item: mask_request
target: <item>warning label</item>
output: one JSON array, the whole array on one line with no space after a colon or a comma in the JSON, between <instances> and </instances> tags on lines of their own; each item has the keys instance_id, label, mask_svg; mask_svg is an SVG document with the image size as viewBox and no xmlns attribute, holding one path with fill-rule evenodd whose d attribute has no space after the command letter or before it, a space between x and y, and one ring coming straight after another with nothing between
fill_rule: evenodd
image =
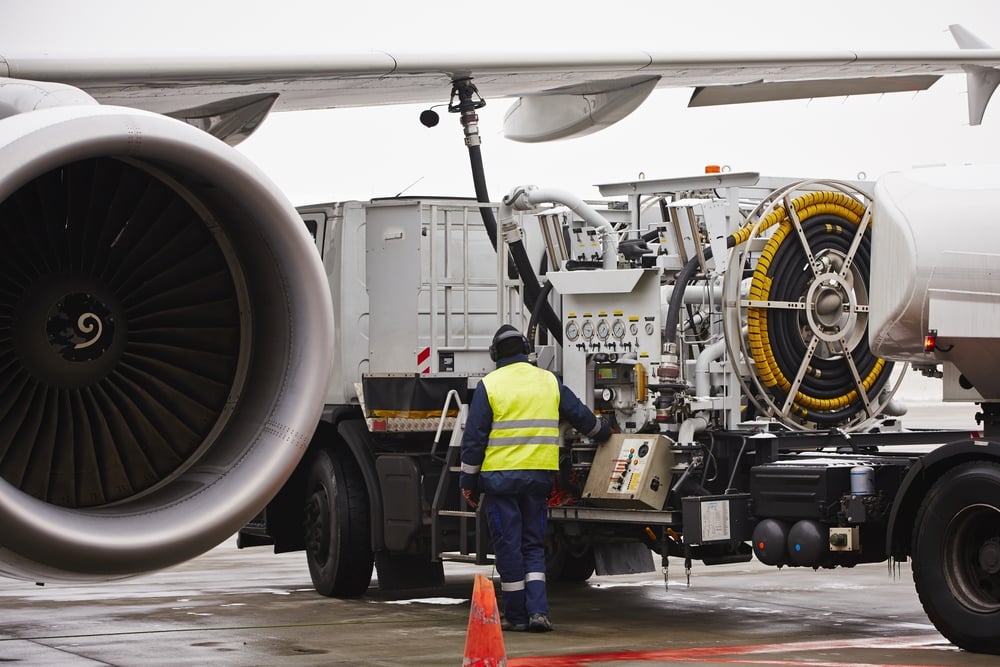
<instances>
[{"instance_id":1,"label":"warning label","mask_svg":"<svg viewBox=\"0 0 1000 667\"><path fill-rule=\"evenodd\" d=\"M731 540L729 500L713 500L700 503L702 539L703 542Z\"/></svg>"}]
</instances>

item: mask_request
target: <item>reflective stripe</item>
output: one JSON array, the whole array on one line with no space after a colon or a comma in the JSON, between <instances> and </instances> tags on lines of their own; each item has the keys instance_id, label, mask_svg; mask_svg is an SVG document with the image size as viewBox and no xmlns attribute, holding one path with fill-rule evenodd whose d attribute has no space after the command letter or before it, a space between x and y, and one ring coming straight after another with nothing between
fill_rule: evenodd
<instances>
[{"instance_id":1,"label":"reflective stripe","mask_svg":"<svg viewBox=\"0 0 1000 667\"><path fill-rule=\"evenodd\" d=\"M536 581L540 581L544 582L546 579L544 572L529 572L525 574L525 582Z\"/></svg>"},{"instance_id":2,"label":"reflective stripe","mask_svg":"<svg viewBox=\"0 0 1000 667\"><path fill-rule=\"evenodd\" d=\"M471 465L466 463L462 463L461 468L461 473L472 474L479 474L481 467L480 465Z\"/></svg>"},{"instance_id":3,"label":"reflective stripe","mask_svg":"<svg viewBox=\"0 0 1000 667\"><path fill-rule=\"evenodd\" d=\"M508 592L524 590L525 586L525 580L522 580L514 582L501 582L501 591Z\"/></svg>"},{"instance_id":4,"label":"reflective stripe","mask_svg":"<svg viewBox=\"0 0 1000 667\"><path fill-rule=\"evenodd\" d=\"M561 439L557 436L525 436L521 437L491 437L487 446L505 446L528 445L558 445Z\"/></svg>"},{"instance_id":5,"label":"reflective stripe","mask_svg":"<svg viewBox=\"0 0 1000 667\"><path fill-rule=\"evenodd\" d=\"M524 470L558 470L559 447L553 444L539 445L526 445L522 444L513 446L487 446L482 472L497 471Z\"/></svg>"},{"instance_id":6,"label":"reflective stripe","mask_svg":"<svg viewBox=\"0 0 1000 667\"><path fill-rule=\"evenodd\" d=\"M585 435L588 437L592 437L598 434L601 430L604 424L603 418L597 418L596 423L594 427L590 432Z\"/></svg>"},{"instance_id":7,"label":"reflective stripe","mask_svg":"<svg viewBox=\"0 0 1000 667\"><path fill-rule=\"evenodd\" d=\"M523 419L517 420L494 421L493 426L493 430L500 430L522 428L545 428L558 429L559 424L558 420L540 419Z\"/></svg>"}]
</instances>

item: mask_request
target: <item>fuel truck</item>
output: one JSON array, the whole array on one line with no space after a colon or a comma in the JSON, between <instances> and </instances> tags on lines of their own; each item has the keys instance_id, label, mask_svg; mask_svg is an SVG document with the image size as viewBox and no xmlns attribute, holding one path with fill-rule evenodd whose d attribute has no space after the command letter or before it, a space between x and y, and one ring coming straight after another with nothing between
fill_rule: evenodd
<instances>
[{"instance_id":1,"label":"fuel truck","mask_svg":"<svg viewBox=\"0 0 1000 667\"><path fill-rule=\"evenodd\" d=\"M468 199L397 198L306 207L300 211L326 267L335 310L334 360L323 416L300 465L266 508L239 535L239 546L272 545L276 552L304 550L315 589L326 596L359 596L370 586L373 568L383 589L441 584L446 561L490 563L490 541L482 515L463 506L458 487L458 460L467 404L478 381L493 368L487 348L498 325L510 323L530 335L536 364L553 371L617 432L601 445L566 427L549 504L548 579L580 582L593 575L651 571L672 559L709 565L757 560L774 567L834 568L909 559L921 603L939 632L963 649L1000 654L1000 372L1000 255L991 249L1000 171L966 166L890 173L875 181L799 180L730 172L600 185L601 200L588 202L566 191L523 185L492 205ZM982 432L907 429L896 393L907 371L941 379L943 400L969 402Z\"/></svg>"}]
</instances>

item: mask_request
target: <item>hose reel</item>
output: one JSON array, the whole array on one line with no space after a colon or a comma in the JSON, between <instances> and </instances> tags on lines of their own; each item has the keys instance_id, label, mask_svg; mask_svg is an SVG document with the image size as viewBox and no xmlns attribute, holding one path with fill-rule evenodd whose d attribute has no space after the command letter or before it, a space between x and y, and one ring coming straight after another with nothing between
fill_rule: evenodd
<instances>
[{"instance_id":1,"label":"hose reel","mask_svg":"<svg viewBox=\"0 0 1000 667\"><path fill-rule=\"evenodd\" d=\"M745 394L762 415L776 418L792 428L860 428L881 413L901 379L886 396L882 394L894 365L872 354L867 338L871 244L871 200L865 193L849 185L830 181L804 181L781 189L760 203L737 234L726 277L726 294L739 294L739 306L727 320L726 337L730 353L747 360L752 387L740 376ZM751 270L753 276L741 282L743 275Z\"/></svg>"}]
</instances>

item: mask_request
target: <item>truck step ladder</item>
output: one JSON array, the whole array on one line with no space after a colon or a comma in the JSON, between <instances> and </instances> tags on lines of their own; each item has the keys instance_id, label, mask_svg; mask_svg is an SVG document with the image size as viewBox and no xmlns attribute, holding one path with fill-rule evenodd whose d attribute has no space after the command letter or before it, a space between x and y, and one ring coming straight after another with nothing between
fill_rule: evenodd
<instances>
[{"instance_id":1,"label":"truck step ladder","mask_svg":"<svg viewBox=\"0 0 1000 667\"><path fill-rule=\"evenodd\" d=\"M432 459L442 462L443 468L433 500L432 513L432 552L437 560L471 563L481 565L492 563L487 527L481 503L475 511L468 508L458 489L458 476L461 470L460 454L468 408L460 399L455 391L449 391L431 453ZM459 413L445 454L442 458L435 453L440 439L449 405L453 398L457 405ZM457 522L458 551L443 551L445 531L454 530Z\"/></svg>"}]
</instances>

